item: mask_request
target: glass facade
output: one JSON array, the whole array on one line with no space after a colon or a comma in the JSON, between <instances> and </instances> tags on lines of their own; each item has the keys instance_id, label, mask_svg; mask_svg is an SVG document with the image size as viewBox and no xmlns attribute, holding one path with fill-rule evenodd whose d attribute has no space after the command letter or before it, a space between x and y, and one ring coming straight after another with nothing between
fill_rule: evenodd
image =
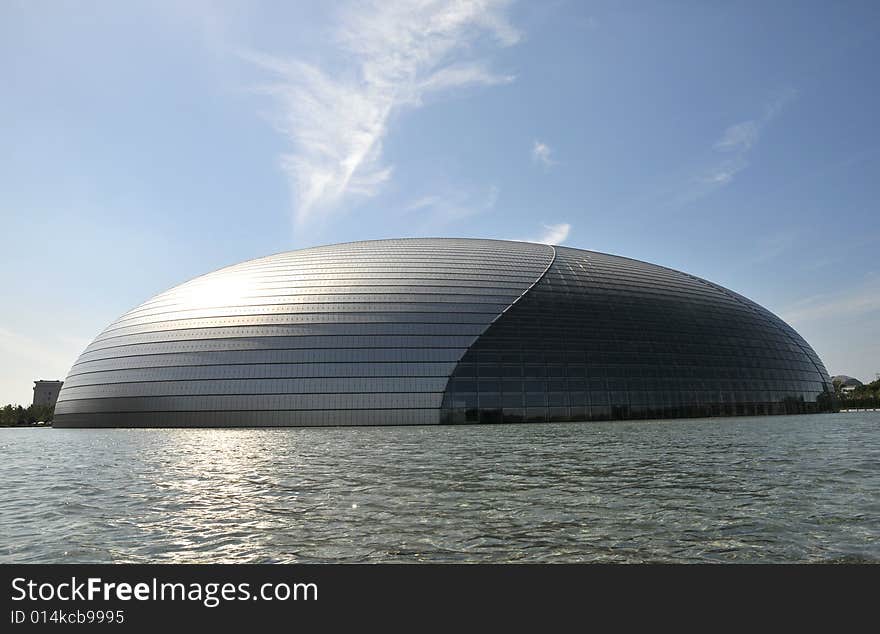
<instances>
[{"instance_id":1,"label":"glass facade","mask_svg":"<svg viewBox=\"0 0 880 634\"><path fill-rule=\"evenodd\" d=\"M629 259L574 249L518 242L462 239L407 239L348 243L284 253L231 266L190 281L154 297L116 320L91 343L70 370L56 405L55 426L231 426L413 424L626 419L821 411L830 408L828 374L808 344L780 319L742 296L690 275Z\"/></svg>"},{"instance_id":2,"label":"glass facade","mask_svg":"<svg viewBox=\"0 0 880 634\"><path fill-rule=\"evenodd\" d=\"M806 342L783 321L751 301L717 285L677 271L621 257L556 246L556 258L542 279L503 315L470 347L453 373L443 401L445 423L641 419L819 412L830 410L830 379L821 361Z\"/></svg>"}]
</instances>

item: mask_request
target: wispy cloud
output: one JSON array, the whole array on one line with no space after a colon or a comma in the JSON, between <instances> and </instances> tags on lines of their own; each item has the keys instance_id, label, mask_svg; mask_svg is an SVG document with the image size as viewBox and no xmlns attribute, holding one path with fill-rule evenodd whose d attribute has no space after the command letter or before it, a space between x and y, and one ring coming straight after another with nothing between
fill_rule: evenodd
<instances>
[{"instance_id":1,"label":"wispy cloud","mask_svg":"<svg viewBox=\"0 0 880 634\"><path fill-rule=\"evenodd\" d=\"M458 187L442 194L423 196L411 202L405 207L405 211L420 214L426 216L421 226L427 230L444 226L452 222L490 211L495 207L501 191L497 186L493 185L486 188L474 189Z\"/></svg>"},{"instance_id":2,"label":"wispy cloud","mask_svg":"<svg viewBox=\"0 0 880 634\"><path fill-rule=\"evenodd\" d=\"M348 195L374 196L392 176L392 167L383 161L382 144L387 135L393 115L403 109L419 107L428 95L472 85L489 86L513 82L514 76L493 72L484 60L475 58L482 45L511 46L521 38L506 16L508 0L484 0L387 2L374 0L343 5L332 39L340 59L332 71L301 60L289 60L252 51L242 55L278 78L259 89L275 99L279 107L276 125L292 144L293 151L281 157L281 165L289 179L293 192L297 220L302 222L314 214L335 209Z\"/></svg>"},{"instance_id":3,"label":"wispy cloud","mask_svg":"<svg viewBox=\"0 0 880 634\"><path fill-rule=\"evenodd\" d=\"M734 158L722 161L708 170L701 181L712 186L722 186L731 182L736 175L748 166L748 161L742 156L736 156Z\"/></svg>"},{"instance_id":4,"label":"wispy cloud","mask_svg":"<svg viewBox=\"0 0 880 634\"><path fill-rule=\"evenodd\" d=\"M552 150L548 145L535 139L531 152L533 161L542 165L543 165L546 170L553 166L556 162L551 158Z\"/></svg>"},{"instance_id":5,"label":"wispy cloud","mask_svg":"<svg viewBox=\"0 0 880 634\"><path fill-rule=\"evenodd\" d=\"M835 293L814 295L798 302L781 312L781 316L792 325L800 325L810 322L851 320L870 316L873 319L880 319L880 276L872 275L859 284L850 288Z\"/></svg>"},{"instance_id":6,"label":"wispy cloud","mask_svg":"<svg viewBox=\"0 0 880 634\"><path fill-rule=\"evenodd\" d=\"M682 209L728 185L750 165L749 157L759 143L768 126L798 94L793 88L786 88L775 93L769 98L755 118L739 122L725 128L712 146L704 148L694 163L672 170L656 186L622 206L613 211L617 214L626 214L648 207L655 209Z\"/></svg>"},{"instance_id":7,"label":"wispy cloud","mask_svg":"<svg viewBox=\"0 0 880 634\"><path fill-rule=\"evenodd\" d=\"M723 159L707 171L701 180L711 186L722 186L731 182L737 174L749 166L748 154L758 142L763 131L767 126L797 94L793 88L786 88L779 91L765 104L762 115L757 118L740 122L727 127L713 147L719 153L725 155Z\"/></svg>"},{"instance_id":8,"label":"wispy cloud","mask_svg":"<svg viewBox=\"0 0 880 634\"><path fill-rule=\"evenodd\" d=\"M715 149L723 152L730 151L747 151L756 143L759 135L759 126L755 121L751 120L730 126L725 131L722 137L714 145Z\"/></svg>"},{"instance_id":9,"label":"wispy cloud","mask_svg":"<svg viewBox=\"0 0 880 634\"><path fill-rule=\"evenodd\" d=\"M848 276L849 269L842 269L837 284L844 287L836 291L816 294L790 305L779 312L780 316L798 330L822 358L831 375L844 374L857 377L865 381L873 380L880 369L877 361L880 356L880 276L875 272L860 278L856 275Z\"/></svg>"},{"instance_id":10,"label":"wispy cloud","mask_svg":"<svg viewBox=\"0 0 880 634\"><path fill-rule=\"evenodd\" d=\"M565 241L570 233L571 227L570 223L560 223L556 224L542 224L543 232L537 236L521 240L523 241L554 245L558 245Z\"/></svg>"},{"instance_id":11,"label":"wispy cloud","mask_svg":"<svg viewBox=\"0 0 880 634\"><path fill-rule=\"evenodd\" d=\"M744 258L741 263L744 266L761 266L798 247L802 243L803 233L800 228L788 228L756 237L751 244L752 253L750 257L743 254Z\"/></svg>"}]
</instances>

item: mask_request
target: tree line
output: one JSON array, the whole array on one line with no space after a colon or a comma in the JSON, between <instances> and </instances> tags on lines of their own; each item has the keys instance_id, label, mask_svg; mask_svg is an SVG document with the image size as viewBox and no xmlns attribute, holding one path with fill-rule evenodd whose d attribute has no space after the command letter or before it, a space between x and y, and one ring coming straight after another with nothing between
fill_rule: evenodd
<instances>
[{"instance_id":1,"label":"tree line","mask_svg":"<svg viewBox=\"0 0 880 634\"><path fill-rule=\"evenodd\" d=\"M838 402L841 409L856 408L876 408L880 407L880 377L870 383L859 386L850 391L843 391L841 383L837 380L833 381L833 385Z\"/></svg>"},{"instance_id":2,"label":"tree line","mask_svg":"<svg viewBox=\"0 0 880 634\"><path fill-rule=\"evenodd\" d=\"M38 422L50 422L54 414L54 406L38 405L32 405L26 408L19 405L6 404L0 411L0 427L19 426L33 425Z\"/></svg>"}]
</instances>

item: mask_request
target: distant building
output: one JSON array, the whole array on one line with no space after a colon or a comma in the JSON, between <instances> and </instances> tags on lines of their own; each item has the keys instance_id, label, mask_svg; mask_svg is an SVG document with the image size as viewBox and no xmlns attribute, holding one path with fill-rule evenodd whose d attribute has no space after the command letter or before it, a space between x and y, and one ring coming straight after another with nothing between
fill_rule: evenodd
<instances>
[{"instance_id":1,"label":"distant building","mask_svg":"<svg viewBox=\"0 0 880 634\"><path fill-rule=\"evenodd\" d=\"M63 381L50 381L38 380L34 382L34 388L33 405L54 406L58 398L59 393L63 385Z\"/></svg>"},{"instance_id":2,"label":"distant building","mask_svg":"<svg viewBox=\"0 0 880 634\"><path fill-rule=\"evenodd\" d=\"M839 375L832 377L832 381L840 384L840 392L846 393L854 391L858 387L860 387L864 384L856 378L845 375Z\"/></svg>"}]
</instances>

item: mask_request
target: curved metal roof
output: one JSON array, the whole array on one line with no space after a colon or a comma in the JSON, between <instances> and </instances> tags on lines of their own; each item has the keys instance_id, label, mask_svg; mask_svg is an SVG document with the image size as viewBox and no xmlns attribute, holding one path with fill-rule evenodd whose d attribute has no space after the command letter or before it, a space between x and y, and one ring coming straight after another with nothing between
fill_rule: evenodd
<instances>
[{"instance_id":1,"label":"curved metal roof","mask_svg":"<svg viewBox=\"0 0 880 634\"><path fill-rule=\"evenodd\" d=\"M241 263L195 278L150 299L113 322L87 347L67 376L56 407L56 426L165 426L410 424L518 420L570 420L740 413L779 413L799 401L798 411L813 411L830 382L820 360L804 340L780 319L744 297L694 276L635 260L588 251L521 242L469 239L403 239L346 243L283 253Z\"/></svg>"}]
</instances>

